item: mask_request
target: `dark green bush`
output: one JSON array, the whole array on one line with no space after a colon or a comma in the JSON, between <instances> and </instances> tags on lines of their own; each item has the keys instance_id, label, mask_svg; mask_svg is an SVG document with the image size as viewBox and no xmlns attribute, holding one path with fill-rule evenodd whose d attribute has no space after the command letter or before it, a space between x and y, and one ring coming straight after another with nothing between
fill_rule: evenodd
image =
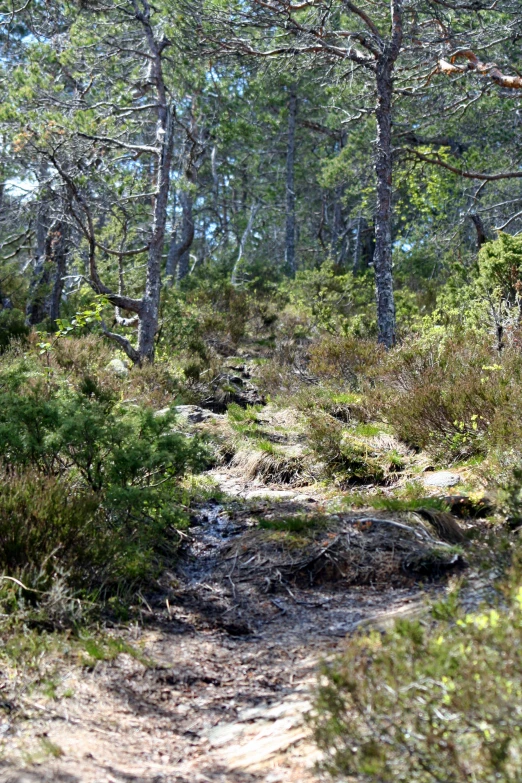
<instances>
[{"instance_id":1,"label":"dark green bush","mask_svg":"<svg viewBox=\"0 0 522 783\"><path fill-rule=\"evenodd\" d=\"M4 389L0 380L0 456L6 468L30 468L52 476L69 476L91 491L99 493L107 510L117 515L141 517L147 519L170 514L170 492L173 480L189 468L196 469L204 464L205 452L198 438L189 439L173 431L175 417L171 411L157 417L151 409L119 402L110 391L101 389L95 380L86 376L79 391L50 387L41 380L23 386L23 374L11 373L10 378L4 377Z\"/></svg>"},{"instance_id":2,"label":"dark green bush","mask_svg":"<svg viewBox=\"0 0 522 783\"><path fill-rule=\"evenodd\" d=\"M495 241L486 243L481 249L479 255L479 282L482 288L492 296L496 294L499 299L507 300L513 305L519 301L522 294L522 237L509 235L501 232Z\"/></svg>"},{"instance_id":3,"label":"dark green bush","mask_svg":"<svg viewBox=\"0 0 522 783\"><path fill-rule=\"evenodd\" d=\"M306 313L312 324L333 334L352 334L360 336L375 334L374 296L370 274L360 275L356 278L352 272L336 267L330 260L317 268L298 271L294 280L285 284L290 302L298 309Z\"/></svg>"},{"instance_id":4,"label":"dark green bush","mask_svg":"<svg viewBox=\"0 0 522 783\"><path fill-rule=\"evenodd\" d=\"M323 668L323 680L317 692L313 721L317 742L325 754L325 765L333 775L368 783L512 783L522 779L522 587L514 592L507 610L485 610L472 615L455 614L451 604L439 608L437 616L449 616L435 623L401 621L385 636L376 631L351 640L345 654Z\"/></svg>"},{"instance_id":5,"label":"dark green bush","mask_svg":"<svg viewBox=\"0 0 522 783\"><path fill-rule=\"evenodd\" d=\"M197 470L206 461L206 451L199 439L186 437L173 430L175 418L170 411L158 416L150 409L120 402L110 390L100 388L94 379L86 377L78 390L37 377L34 368L22 363L12 365L0 375L0 457L3 479L0 489L0 566L10 575L30 573L45 581L58 567L67 573L67 583L76 587L102 589L107 593L122 590L122 584L145 583L175 551L179 538L176 531L186 526L187 520L175 481L188 470Z\"/></svg>"},{"instance_id":6,"label":"dark green bush","mask_svg":"<svg viewBox=\"0 0 522 783\"><path fill-rule=\"evenodd\" d=\"M13 340L25 340L30 332L29 328L25 322L25 317L21 310L13 309L4 309L0 311L0 354L4 352Z\"/></svg>"}]
</instances>

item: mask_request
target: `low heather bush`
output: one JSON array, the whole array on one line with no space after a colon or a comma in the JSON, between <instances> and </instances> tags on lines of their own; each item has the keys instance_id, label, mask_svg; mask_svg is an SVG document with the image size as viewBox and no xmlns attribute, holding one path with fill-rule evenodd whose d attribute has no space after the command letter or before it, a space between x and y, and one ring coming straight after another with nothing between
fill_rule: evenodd
<instances>
[{"instance_id":1,"label":"low heather bush","mask_svg":"<svg viewBox=\"0 0 522 783\"><path fill-rule=\"evenodd\" d=\"M504 448L520 441L516 430L517 412L522 404L522 357L518 351L509 348L501 355L490 345L490 341L475 334L467 334L457 338L448 339L440 345L433 343L424 346L414 342L402 346L390 356L380 381L380 388L375 395L380 415L385 416L401 439L414 448L427 450L443 461L463 459L476 455L486 455L490 449L502 441Z\"/></svg>"},{"instance_id":2,"label":"low heather bush","mask_svg":"<svg viewBox=\"0 0 522 783\"><path fill-rule=\"evenodd\" d=\"M512 783L522 779L522 588L517 587L510 598L508 609L490 609L467 615L455 610L451 603L438 607L438 622L399 621L385 636L376 631L351 640L345 653L324 668L312 718L317 742L325 754L325 766L335 777L369 783L392 781L399 783Z\"/></svg>"}]
</instances>

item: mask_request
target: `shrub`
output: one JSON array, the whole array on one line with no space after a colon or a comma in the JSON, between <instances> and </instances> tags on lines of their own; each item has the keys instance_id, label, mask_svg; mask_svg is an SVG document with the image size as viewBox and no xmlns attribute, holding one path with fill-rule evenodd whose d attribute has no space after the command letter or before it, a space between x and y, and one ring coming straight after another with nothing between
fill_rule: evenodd
<instances>
[{"instance_id":1,"label":"shrub","mask_svg":"<svg viewBox=\"0 0 522 783\"><path fill-rule=\"evenodd\" d=\"M344 655L323 668L323 681L317 691L313 721L316 740L325 754L325 765L331 773L367 782L427 783L445 781L453 783L511 783L522 778L522 588L517 588L506 611L486 610L468 615L454 613L451 603L439 608L438 616L449 616L434 624L400 620L386 636L377 631L352 639Z\"/></svg>"},{"instance_id":2,"label":"shrub","mask_svg":"<svg viewBox=\"0 0 522 783\"><path fill-rule=\"evenodd\" d=\"M26 324L24 315L20 310L14 309L4 309L0 311L0 353L4 353L13 340L25 340L30 332L29 328Z\"/></svg>"},{"instance_id":3,"label":"shrub","mask_svg":"<svg viewBox=\"0 0 522 783\"><path fill-rule=\"evenodd\" d=\"M521 402L520 383L522 376L522 359L515 349L507 349L501 358L486 338L469 333L448 339L443 344L410 342L395 351L389 358L387 371L383 373L382 382L388 386L388 392L384 399L381 392L375 395L381 407L380 411L394 427L399 437L414 448L427 450L442 460L467 458L476 455L486 455L491 447L500 442L505 446L518 440L516 429L517 413Z\"/></svg>"},{"instance_id":4,"label":"shrub","mask_svg":"<svg viewBox=\"0 0 522 783\"><path fill-rule=\"evenodd\" d=\"M402 467L402 459L393 448L381 448L356 436L353 431L347 429L338 421L327 414L317 414L308 420L307 434L310 447L315 456L322 462L326 473L342 484L382 483L390 473Z\"/></svg>"},{"instance_id":5,"label":"shrub","mask_svg":"<svg viewBox=\"0 0 522 783\"><path fill-rule=\"evenodd\" d=\"M0 602L7 611L19 614L24 606L33 608L29 618L34 622L62 626L83 618L82 599L130 598L137 585L147 585L157 576L167 560L174 556L180 539L176 531L187 526L188 521L178 507L175 525L163 518L140 524L131 516L115 518L104 506L97 493L81 490L69 481L25 470L11 475L3 475L0 487L0 570L5 575L0 583ZM5 577L18 579L22 586Z\"/></svg>"},{"instance_id":6,"label":"shrub","mask_svg":"<svg viewBox=\"0 0 522 783\"><path fill-rule=\"evenodd\" d=\"M294 280L286 284L289 300L296 307L306 312L313 324L333 334L355 334L360 336L375 333L374 298L371 275L361 275L356 278L351 271L341 270L329 261L314 269L298 271Z\"/></svg>"},{"instance_id":7,"label":"shrub","mask_svg":"<svg viewBox=\"0 0 522 783\"><path fill-rule=\"evenodd\" d=\"M504 299L513 305L518 304L522 293L522 237L509 235L501 232L495 241L484 244L479 253L479 282L484 291L499 299Z\"/></svg>"},{"instance_id":8,"label":"shrub","mask_svg":"<svg viewBox=\"0 0 522 783\"><path fill-rule=\"evenodd\" d=\"M373 341L360 339L350 336L339 336L327 335L312 344L309 351L311 372L323 379L347 380L355 386L359 384L360 377L373 372L378 365L384 354L384 348Z\"/></svg>"},{"instance_id":9,"label":"shrub","mask_svg":"<svg viewBox=\"0 0 522 783\"><path fill-rule=\"evenodd\" d=\"M85 500L87 508L94 497L105 524L123 541L140 540L134 556L137 574L141 569L141 558L149 562L152 551L159 553L166 539L179 525L184 526L185 520L176 499L176 479L190 469L197 470L206 461L206 451L198 437L189 438L173 431L175 416L169 411L158 417L151 409L119 402L111 392L100 388L93 379L86 377L78 391L30 378L23 363L0 376L0 456L5 471L16 475L22 471L63 481ZM125 570L133 571L132 558L128 557Z\"/></svg>"},{"instance_id":10,"label":"shrub","mask_svg":"<svg viewBox=\"0 0 522 783\"><path fill-rule=\"evenodd\" d=\"M88 374L92 374L103 369L114 357L112 350L99 335L88 335L81 338L71 337L56 340L53 347L52 358L53 362L58 368L76 376L83 377Z\"/></svg>"}]
</instances>

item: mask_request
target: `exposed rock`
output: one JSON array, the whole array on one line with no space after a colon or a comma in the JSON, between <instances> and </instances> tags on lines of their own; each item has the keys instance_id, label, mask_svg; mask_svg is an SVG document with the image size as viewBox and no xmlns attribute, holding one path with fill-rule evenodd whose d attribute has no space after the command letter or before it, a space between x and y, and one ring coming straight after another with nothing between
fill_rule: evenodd
<instances>
[{"instance_id":1,"label":"exposed rock","mask_svg":"<svg viewBox=\"0 0 522 783\"><path fill-rule=\"evenodd\" d=\"M122 378L129 376L129 368L127 363L121 359L115 358L109 362L106 366L106 370L110 371L112 374Z\"/></svg>"},{"instance_id":2,"label":"exposed rock","mask_svg":"<svg viewBox=\"0 0 522 783\"><path fill-rule=\"evenodd\" d=\"M195 405L179 405L174 408L179 417L186 419L190 423L195 424L204 422L210 419L218 418L218 415L208 410Z\"/></svg>"},{"instance_id":3,"label":"exposed rock","mask_svg":"<svg viewBox=\"0 0 522 783\"><path fill-rule=\"evenodd\" d=\"M432 473L427 473L423 475L422 480L423 484L427 487L442 487L440 488L455 486L461 482L461 478L459 474L446 471L437 471Z\"/></svg>"}]
</instances>

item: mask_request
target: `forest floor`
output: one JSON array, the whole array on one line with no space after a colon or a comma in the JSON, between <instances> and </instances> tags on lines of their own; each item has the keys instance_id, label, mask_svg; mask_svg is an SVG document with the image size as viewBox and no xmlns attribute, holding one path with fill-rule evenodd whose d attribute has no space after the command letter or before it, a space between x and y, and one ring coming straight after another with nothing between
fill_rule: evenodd
<instances>
[{"instance_id":1,"label":"forest floor","mask_svg":"<svg viewBox=\"0 0 522 783\"><path fill-rule=\"evenodd\" d=\"M405 575L404 564L426 548L426 528L411 529L411 519L392 515L398 526L389 527L390 513L372 511L372 523L365 509L345 511L342 492L329 493L319 484L264 482L259 478L249 478L233 463L209 472L206 479L216 492L194 506L192 522L175 569L164 575L156 593L141 597L141 622L106 632L125 641L126 651L85 668L59 653L46 653L46 665L52 676L53 688L21 686L7 669L3 674L4 717L0 723L2 741L0 783L32 783L50 781L65 783L277 783L304 783L323 779L315 767L318 757L306 719L320 662L344 648L346 637L363 624L384 625L399 617L423 613L427 597L443 593L444 582ZM446 544L448 571L460 560Z\"/></svg>"}]
</instances>

